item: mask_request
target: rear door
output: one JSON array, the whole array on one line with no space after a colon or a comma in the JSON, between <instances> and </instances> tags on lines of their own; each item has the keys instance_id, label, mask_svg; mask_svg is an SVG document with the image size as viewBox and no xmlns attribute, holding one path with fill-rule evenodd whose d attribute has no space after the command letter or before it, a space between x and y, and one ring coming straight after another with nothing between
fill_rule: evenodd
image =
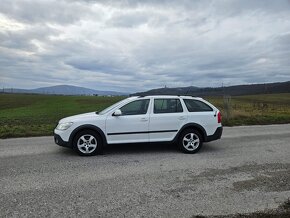
<instances>
[{"instance_id":1,"label":"rear door","mask_svg":"<svg viewBox=\"0 0 290 218\"><path fill-rule=\"evenodd\" d=\"M165 141L169 141L173 140L179 129L185 124L187 119L187 115L184 111L183 107L179 98L155 98L153 104L152 110L150 114L149 133L149 138L150 142Z\"/></svg>"}]
</instances>

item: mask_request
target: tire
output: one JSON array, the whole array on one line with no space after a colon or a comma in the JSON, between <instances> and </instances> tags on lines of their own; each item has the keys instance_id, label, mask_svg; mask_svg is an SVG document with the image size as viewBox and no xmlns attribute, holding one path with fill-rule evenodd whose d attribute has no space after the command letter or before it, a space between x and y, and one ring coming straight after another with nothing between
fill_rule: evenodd
<instances>
[{"instance_id":1,"label":"tire","mask_svg":"<svg viewBox=\"0 0 290 218\"><path fill-rule=\"evenodd\" d=\"M182 152L192 154L198 152L201 148L203 144L203 139L201 135L197 130L193 129L185 129L181 134L179 138L178 145Z\"/></svg>"},{"instance_id":2,"label":"tire","mask_svg":"<svg viewBox=\"0 0 290 218\"><path fill-rule=\"evenodd\" d=\"M79 155L84 156L92 156L101 153L103 148L103 143L101 138L99 134L94 131L90 130L82 130L75 135L73 142L73 147L77 152Z\"/></svg>"}]
</instances>

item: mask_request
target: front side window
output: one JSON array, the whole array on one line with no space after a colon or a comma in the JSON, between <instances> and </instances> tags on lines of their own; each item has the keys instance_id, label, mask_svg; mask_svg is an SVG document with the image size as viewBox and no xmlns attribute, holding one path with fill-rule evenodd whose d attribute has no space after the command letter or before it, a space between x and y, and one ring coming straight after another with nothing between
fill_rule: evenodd
<instances>
[{"instance_id":1,"label":"front side window","mask_svg":"<svg viewBox=\"0 0 290 218\"><path fill-rule=\"evenodd\" d=\"M119 105L126 101L127 101L127 99L123 99L125 100L122 100L112 105L107 108L106 108L100 112L98 113L101 115L105 114L115 108Z\"/></svg>"},{"instance_id":2,"label":"front side window","mask_svg":"<svg viewBox=\"0 0 290 218\"><path fill-rule=\"evenodd\" d=\"M197 100L189 99L184 99L184 102L189 112L198 112L213 111L213 109L208 105L203 102Z\"/></svg>"},{"instance_id":3,"label":"front side window","mask_svg":"<svg viewBox=\"0 0 290 218\"><path fill-rule=\"evenodd\" d=\"M129 103L120 108L122 115L133 115L146 114L148 109L150 99L144 99L142 100L137 100Z\"/></svg>"},{"instance_id":4,"label":"front side window","mask_svg":"<svg viewBox=\"0 0 290 218\"><path fill-rule=\"evenodd\" d=\"M154 112L155 114L162 113L176 113L183 112L183 109L181 103L179 99L155 99L154 102Z\"/></svg>"}]
</instances>

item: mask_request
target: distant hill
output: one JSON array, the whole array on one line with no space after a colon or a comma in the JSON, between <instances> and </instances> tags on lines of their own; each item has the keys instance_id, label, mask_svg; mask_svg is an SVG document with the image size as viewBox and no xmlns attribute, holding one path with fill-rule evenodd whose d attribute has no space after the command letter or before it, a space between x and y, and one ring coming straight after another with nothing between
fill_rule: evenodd
<instances>
[{"instance_id":1,"label":"distant hill","mask_svg":"<svg viewBox=\"0 0 290 218\"><path fill-rule=\"evenodd\" d=\"M131 94L133 95L181 95L204 96L215 96L230 95L234 96L239 95L244 95L263 94L286 93L290 93L290 81L287 82L271 83L261 84L239 85L235 86L221 87L213 88L209 87L205 88L192 87L166 88L153 89L148 91Z\"/></svg>"},{"instance_id":2,"label":"distant hill","mask_svg":"<svg viewBox=\"0 0 290 218\"><path fill-rule=\"evenodd\" d=\"M128 95L128 93L117 92L113 91L103 91L85 88L76 86L66 85L56 85L58 86L45 87L33 89L16 89L12 88L1 90L7 93L28 93L43 94L47 94L66 95L96 95L94 94L101 95L112 95L117 96Z\"/></svg>"}]
</instances>

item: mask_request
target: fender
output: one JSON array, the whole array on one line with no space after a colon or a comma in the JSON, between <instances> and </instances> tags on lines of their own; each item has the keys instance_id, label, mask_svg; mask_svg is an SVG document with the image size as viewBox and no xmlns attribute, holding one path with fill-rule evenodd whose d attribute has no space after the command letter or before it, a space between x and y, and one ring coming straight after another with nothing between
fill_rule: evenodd
<instances>
[{"instance_id":1,"label":"fender","mask_svg":"<svg viewBox=\"0 0 290 218\"><path fill-rule=\"evenodd\" d=\"M175 137L173 141L177 141L179 137L179 136L183 130L190 127L191 128L197 129L198 130L202 133L203 141L207 141L207 134L204 128L200 125L196 123L188 123L183 126L182 127L178 132Z\"/></svg>"},{"instance_id":2,"label":"fender","mask_svg":"<svg viewBox=\"0 0 290 218\"><path fill-rule=\"evenodd\" d=\"M105 147L106 143L107 145L107 141L105 135L102 130L98 127L90 124L84 124L86 125L82 125L73 130L71 134L70 133L69 142L69 143L72 148L73 138L75 137L76 133L82 130L87 129L92 130L98 133L101 137Z\"/></svg>"}]
</instances>

